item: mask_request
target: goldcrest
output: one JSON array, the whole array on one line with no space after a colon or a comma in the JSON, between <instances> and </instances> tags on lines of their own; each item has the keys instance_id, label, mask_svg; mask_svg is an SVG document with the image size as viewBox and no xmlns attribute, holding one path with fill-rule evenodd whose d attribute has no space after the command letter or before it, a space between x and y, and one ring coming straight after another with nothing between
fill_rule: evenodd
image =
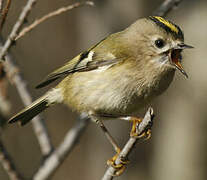
<instances>
[{"instance_id":1,"label":"goldcrest","mask_svg":"<svg viewBox=\"0 0 207 180\"><path fill-rule=\"evenodd\" d=\"M110 35L89 49L83 52L68 62L63 66L53 72L41 83L36 88L41 88L49 84L58 79L63 79L60 83L13 117L8 121L11 123L19 121L22 126L30 121L33 117L54 104L63 103L75 111L96 114L126 115L131 115L138 111L145 106L155 97L163 93L168 88L172 81L176 70L178 70L187 77L187 73L184 70L181 64L182 57L181 54L184 49L193 47L188 45L184 44L184 36L182 31L178 26L167 20L161 17L155 16L144 18L138 20L123 31Z\"/></svg>"}]
</instances>

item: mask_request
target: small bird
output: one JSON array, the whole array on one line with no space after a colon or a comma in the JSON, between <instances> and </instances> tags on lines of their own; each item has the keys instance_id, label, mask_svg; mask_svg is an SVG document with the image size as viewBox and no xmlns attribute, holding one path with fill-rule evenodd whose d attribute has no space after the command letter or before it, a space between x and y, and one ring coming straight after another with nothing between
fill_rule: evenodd
<instances>
[{"instance_id":1,"label":"small bird","mask_svg":"<svg viewBox=\"0 0 207 180\"><path fill-rule=\"evenodd\" d=\"M175 24L159 16L150 16L150 17L138 19L137 21L124 30L110 35L89 49L81 53L61 67L48 75L46 79L36 87L41 88L49 84L58 79L62 78L62 80L56 87L51 89L41 97L10 119L8 123L20 122L21 125L24 125L41 112L54 104L63 103L67 105L74 111L88 113L89 115L118 117L127 115L132 121L134 120L132 115L147 105L153 99L164 92L168 88L172 81L177 69L184 75L188 77L181 64L182 57L181 54L182 50L193 47L184 43L184 36L182 30ZM131 135L135 135L135 129L133 124ZM113 161L111 164L114 165Z\"/></svg>"},{"instance_id":2,"label":"small bird","mask_svg":"<svg viewBox=\"0 0 207 180\"><path fill-rule=\"evenodd\" d=\"M180 52L184 49L193 47L185 44L184 43L184 36L182 30L175 24L161 17L154 16L138 19L137 21L124 30L110 35L91 48L83 52L67 63L47 76L45 80L36 87L41 88L60 78L64 78L60 83L30 105L14 116L9 120L9 124L19 121L22 126L31 120L35 116L52 105L59 103L63 103L67 105L72 109L79 112L93 113L91 114L130 115L144 107L155 97L159 95L167 89L172 82L176 68L187 77L187 73L184 70L181 64L182 57Z\"/></svg>"}]
</instances>

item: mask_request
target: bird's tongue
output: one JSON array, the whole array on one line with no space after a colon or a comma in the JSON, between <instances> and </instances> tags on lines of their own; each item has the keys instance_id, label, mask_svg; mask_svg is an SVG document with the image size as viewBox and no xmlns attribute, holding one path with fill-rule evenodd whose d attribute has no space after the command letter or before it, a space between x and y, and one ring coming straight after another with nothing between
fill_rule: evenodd
<instances>
[{"instance_id":1,"label":"bird's tongue","mask_svg":"<svg viewBox=\"0 0 207 180\"><path fill-rule=\"evenodd\" d=\"M179 49L174 49L171 53L171 60L175 67L183 74L188 78L188 76L184 69L183 68L180 62L182 57L181 56L181 50Z\"/></svg>"}]
</instances>

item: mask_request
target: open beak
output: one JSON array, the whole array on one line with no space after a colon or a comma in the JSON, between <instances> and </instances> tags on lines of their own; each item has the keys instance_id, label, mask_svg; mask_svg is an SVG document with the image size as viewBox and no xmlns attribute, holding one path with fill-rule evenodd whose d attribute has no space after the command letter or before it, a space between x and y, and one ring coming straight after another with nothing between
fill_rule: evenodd
<instances>
[{"instance_id":1,"label":"open beak","mask_svg":"<svg viewBox=\"0 0 207 180\"><path fill-rule=\"evenodd\" d=\"M192 46L184 44L185 43L180 43L182 44L178 44L175 48L171 50L170 55L171 62L176 68L177 69L184 75L185 75L186 78L188 78L188 76L184 69L183 68L181 62L182 58L181 53L183 49L193 48Z\"/></svg>"},{"instance_id":2,"label":"open beak","mask_svg":"<svg viewBox=\"0 0 207 180\"><path fill-rule=\"evenodd\" d=\"M195 47L182 43L181 43L177 45L177 49L190 49Z\"/></svg>"}]
</instances>

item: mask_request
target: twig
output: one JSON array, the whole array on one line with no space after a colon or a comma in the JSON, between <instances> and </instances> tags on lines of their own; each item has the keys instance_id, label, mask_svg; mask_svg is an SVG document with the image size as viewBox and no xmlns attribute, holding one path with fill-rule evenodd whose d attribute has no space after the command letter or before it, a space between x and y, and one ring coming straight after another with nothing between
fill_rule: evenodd
<instances>
[{"instance_id":1,"label":"twig","mask_svg":"<svg viewBox=\"0 0 207 180\"><path fill-rule=\"evenodd\" d=\"M18 70L18 67L14 64L14 60L9 54L5 56L6 60L6 62L4 62L4 67L7 74L7 75L11 77L12 81L16 87L21 98L25 106L27 106L31 104L32 102L32 98L27 88L26 82L23 79L23 78ZM40 116L36 116L33 120L32 122L33 124L33 128L38 140L43 156L47 156L48 154L52 152L53 149L50 138L48 134L48 132L43 120ZM0 42L0 47L1 49L2 45ZM1 43L1 38L0 41Z\"/></svg>"},{"instance_id":2,"label":"twig","mask_svg":"<svg viewBox=\"0 0 207 180\"><path fill-rule=\"evenodd\" d=\"M27 4L23 10L17 22L14 26L11 33L10 33L9 37L4 45L0 44L0 48L2 48L1 52L0 53L0 61L5 55L6 62L3 63L5 68L6 73L10 75L13 83L15 84L22 100L26 106L32 103L32 99L28 90L26 86L26 84L18 70L18 67L14 64L13 60L10 55L6 53L11 45L12 45L12 41L16 38L18 31L22 25L26 17L30 11L36 0L28 0ZM81 123L76 127L77 131L73 133L73 131L70 131L66 137L64 142L61 145L55 152L57 153L55 154L51 154L54 156L48 156L52 159L60 154L60 159L59 159L57 164L53 164L56 166L53 166L52 170L47 171L46 176L51 176L51 175L54 171L61 163L64 159L64 158L70 151L74 146L75 143L77 139L80 135L87 123L83 123L79 122ZM37 116L32 120L34 131L35 133L39 142L42 153L45 156L47 156L52 152L53 148L45 125L43 120L39 117L41 116ZM42 172L41 168L40 174L36 174L41 176L44 171L44 168ZM47 162L44 167L48 170L47 166ZM3 41L1 40L0 40L1 43ZM50 158L47 159L50 160Z\"/></svg>"},{"instance_id":3,"label":"twig","mask_svg":"<svg viewBox=\"0 0 207 180\"><path fill-rule=\"evenodd\" d=\"M68 6L60 8L54 11L49 13L42 17L36 20L30 25L24 28L15 39L16 40L17 40L23 36L27 33L34 29L36 26L45 21L48 20L48 19L61 14L72 9L85 5L94 6L94 3L91 1L88 1L84 2L78 2Z\"/></svg>"},{"instance_id":4,"label":"twig","mask_svg":"<svg viewBox=\"0 0 207 180\"><path fill-rule=\"evenodd\" d=\"M13 27L13 28L3 47L0 52L0 61L2 61L4 56L5 56L7 52L11 46L13 42L18 34L17 34L24 22L26 18L30 12L33 6L36 2L38 0L28 0L26 5L23 9L17 21Z\"/></svg>"},{"instance_id":5,"label":"twig","mask_svg":"<svg viewBox=\"0 0 207 180\"><path fill-rule=\"evenodd\" d=\"M80 136L86 128L88 124L89 120L89 118L86 114L82 114L80 117L79 121L77 123L73 128L69 130L65 137L63 141L57 149L47 158L42 166L40 166L40 167L32 179L35 180L43 180L48 179L63 162L65 158L72 150L74 148L80 137Z\"/></svg>"},{"instance_id":6,"label":"twig","mask_svg":"<svg viewBox=\"0 0 207 180\"><path fill-rule=\"evenodd\" d=\"M3 167L8 174L8 175L11 180L22 180L23 178L21 174L19 173L15 167L15 166L12 159L11 158L6 150L6 149L3 144L0 138L0 161Z\"/></svg>"},{"instance_id":7,"label":"twig","mask_svg":"<svg viewBox=\"0 0 207 180\"><path fill-rule=\"evenodd\" d=\"M121 163L123 159L127 159L127 157L137 142L137 141L141 139L141 138L130 137L130 138L120 153L115 162L116 165L122 164ZM145 115L144 119L142 121L137 128L137 132L139 136L140 135L144 132L145 132L150 129L151 129L153 117L154 117L153 113L153 109L151 108L149 108ZM115 172L116 174L116 169L114 167L110 166L106 171L102 179L103 180L112 180L114 176Z\"/></svg>"},{"instance_id":8,"label":"twig","mask_svg":"<svg viewBox=\"0 0 207 180\"><path fill-rule=\"evenodd\" d=\"M153 14L159 16L167 16L165 15L174 8L178 6L178 4L183 0L165 0Z\"/></svg>"},{"instance_id":9,"label":"twig","mask_svg":"<svg viewBox=\"0 0 207 180\"><path fill-rule=\"evenodd\" d=\"M1 31L2 31L4 23L5 23L6 18L8 14L11 3L11 0L7 0L7 2L2 12L1 17L0 30Z\"/></svg>"}]
</instances>

